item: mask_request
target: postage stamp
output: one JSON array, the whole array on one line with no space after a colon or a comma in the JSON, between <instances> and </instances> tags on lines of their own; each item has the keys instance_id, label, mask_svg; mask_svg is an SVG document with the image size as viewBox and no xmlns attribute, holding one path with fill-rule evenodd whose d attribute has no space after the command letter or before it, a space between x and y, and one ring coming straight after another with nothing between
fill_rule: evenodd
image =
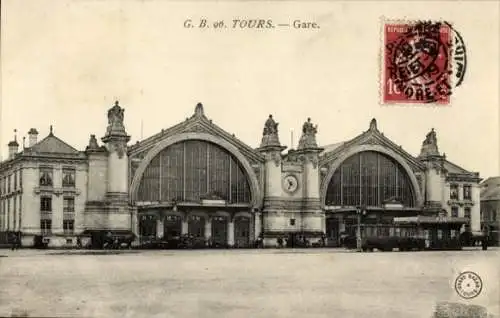
<instances>
[{"instance_id":1,"label":"postage stamp","mask_svg":"<svg viewBox=\"0 0 500 318\"><path fill-rule=\"evenodd\" d=\"M425 104L448 105L454 88L461 84L466 69L465 46L461 37L448 22L432 22L428 21L406 22L392 22L384 21L383 30L383 40L381 86L382 104Z\"/></svg>"}]
</instances>

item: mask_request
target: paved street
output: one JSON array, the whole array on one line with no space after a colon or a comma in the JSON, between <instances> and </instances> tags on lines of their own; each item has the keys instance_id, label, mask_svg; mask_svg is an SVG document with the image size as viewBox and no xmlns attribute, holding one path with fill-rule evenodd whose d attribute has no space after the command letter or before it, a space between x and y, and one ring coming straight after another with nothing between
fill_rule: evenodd
<instances>
[{"instance_id":1,"label":"paved street","mask_svg":"<svg viewBox=\"0 0 500 318\"><path fill-rule=\"evenodd\" d=\"M128 317L312 317L431 317L437 301L457 301L488 306L489 311L498 315L499 288L498 264L500 249L453 252L429 252L355 253L342 250L322 249L284 250L127 251L120 254L109 255L75 251L21 251L0 250L0 317L23 314L31 316ZM453 287L456 276L464 270L473 270L481 276L484 286L480 295L471 301L460 300Z\"/></svg>"}]
</instances>

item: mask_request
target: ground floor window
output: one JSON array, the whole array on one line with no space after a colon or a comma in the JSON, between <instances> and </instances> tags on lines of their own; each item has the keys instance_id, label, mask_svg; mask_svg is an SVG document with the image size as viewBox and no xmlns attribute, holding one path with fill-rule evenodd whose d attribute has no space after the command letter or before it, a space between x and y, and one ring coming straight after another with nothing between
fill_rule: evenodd
<instances>
[{"instance_id":1,"label":"ground floor window","mask_svg":"<svg viewBox=\"0 0 500 318\"><path fill-rule=\"evenodd\" d=\"M41 234L44 235L49 235L51 234L52 226L52 222L53 221L44 219L45 220L41 220L40 223Z\"/></svg>"},{"instance_id":2,"label":"ground floor window","mask_svg":"<svg viewBox=\"0 0 500 318\"><path fill-rule=\"evenodd\" d=\"M63 222L63 226L64 234L68 235L72 235L74 232L74 220L64 220Z\"/></svg>"}]
</instances>

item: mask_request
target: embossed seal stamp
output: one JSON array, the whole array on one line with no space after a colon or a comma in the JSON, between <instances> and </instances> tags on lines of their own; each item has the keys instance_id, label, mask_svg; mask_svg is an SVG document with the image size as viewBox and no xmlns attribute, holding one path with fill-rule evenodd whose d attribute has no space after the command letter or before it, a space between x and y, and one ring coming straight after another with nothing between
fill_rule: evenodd
<instances>
[{"instance_id":1,"label":"embossed seal stamp","mask_svg":"<svg viewBox=\"0 0 500 318\"><path fill-rule=\"evenodd\" d=\"M453 88L461 84L466 70L466 63L465 46L461 37L448 22L435 22L421 21L419 22L406 22L384 23L383 29L384 37L382 80L382 103L387 104L393 103L418 104L431 103L441 105L446 105L450 103L450 97Z\"/></svg>"},{"instance_id":2,"label":"embossed seal stamp","mask_svg":"<svg viewBox=\"0 0 500 318\"><path fill-rule=\"evenodd\" d=\"M459 296L465 299L471 299L477 297L481 292L483 287L483 283L479 275L471 271L462 272L455 280L455 289Z\"/></svg>"}]
</instances>

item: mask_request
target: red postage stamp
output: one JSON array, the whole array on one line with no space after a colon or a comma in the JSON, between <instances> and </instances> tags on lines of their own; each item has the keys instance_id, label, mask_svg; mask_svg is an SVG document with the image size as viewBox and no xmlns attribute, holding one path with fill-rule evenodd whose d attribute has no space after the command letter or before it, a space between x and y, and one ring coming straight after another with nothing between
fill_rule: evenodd
<instances>
[{"instance_id":1,"label":"red postage stamp","mask_svg":"<svg viewBox=\"0 0 500 318\"><path fill-rule=\"evenodd\" d=\"M413 22L403 23L399 22L389 23L385 22L383 28L384 42L382 60L382 72L381 76L382 102L386 104L430 104L445 105L449 104L452 91L453 39L451 26L444 22Z\"/></svg>"}]
</instances>

